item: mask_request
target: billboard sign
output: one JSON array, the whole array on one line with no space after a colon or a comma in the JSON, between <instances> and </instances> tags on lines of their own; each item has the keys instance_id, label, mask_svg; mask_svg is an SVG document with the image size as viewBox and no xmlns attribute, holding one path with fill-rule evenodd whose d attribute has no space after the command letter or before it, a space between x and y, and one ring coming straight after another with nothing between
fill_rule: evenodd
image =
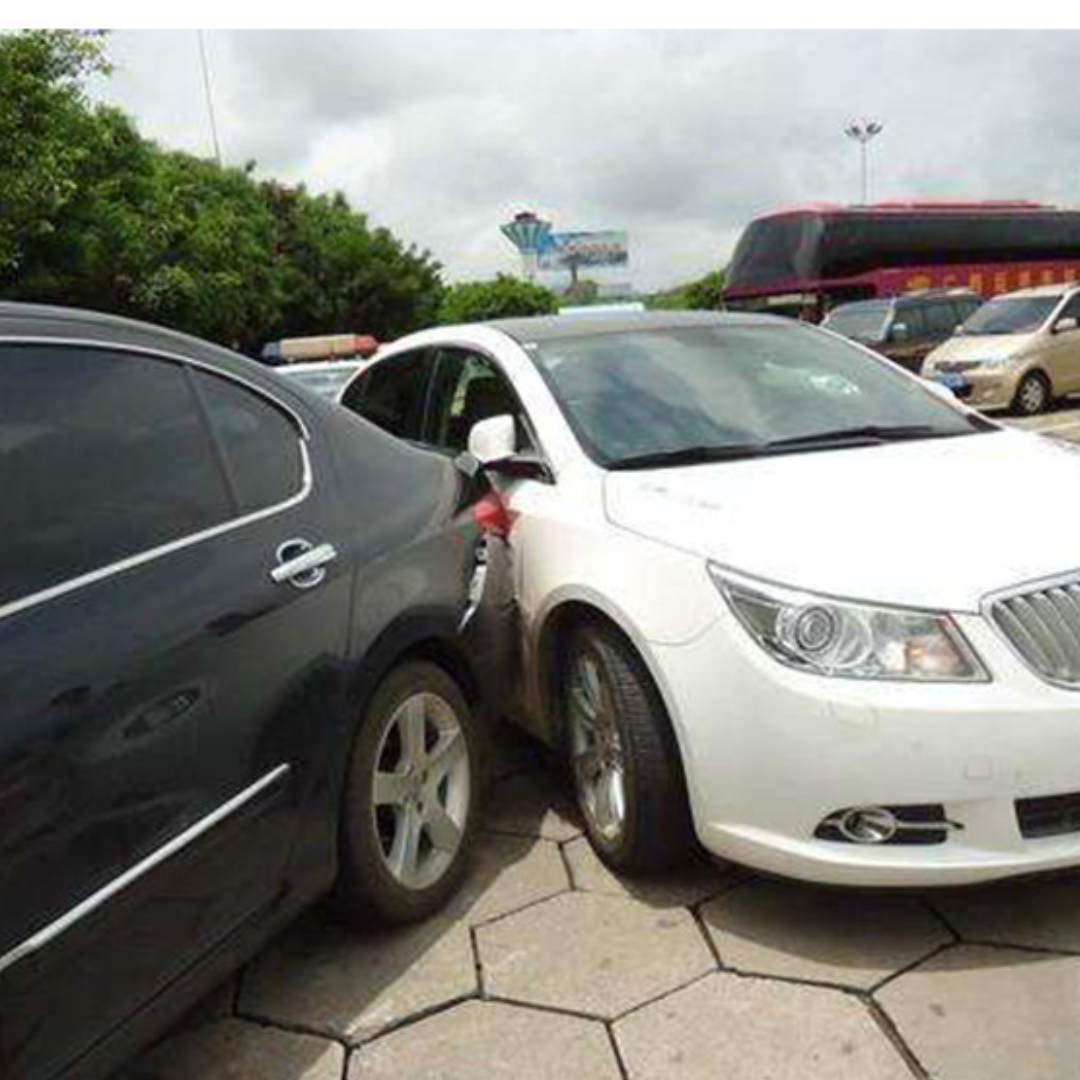
<instances>
[{"instance_id":1,"label":"billboard sign","mask_svg":"<svg viewBox=\"0 0 1080 1080\"><path fill-rule=\"evenodd\" d=\"M607 230L605 231L549 233L544 239L538 251L538 267L543 270L564 270L568 269L619 266L627 266L629 261L628 234L623 230Z\"/></svg>"}]
</instances>

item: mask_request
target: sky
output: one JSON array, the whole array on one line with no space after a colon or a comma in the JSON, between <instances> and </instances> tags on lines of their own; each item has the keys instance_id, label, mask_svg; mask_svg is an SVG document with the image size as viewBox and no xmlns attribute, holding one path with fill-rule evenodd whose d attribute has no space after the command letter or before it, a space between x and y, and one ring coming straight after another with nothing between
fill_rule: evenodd
<instances>
[{"instance_id":1,"label":"sky","mask_svg":"<svg viewBox=\"0 0 1080 1080\"><path fill-rule=\"evenodd\" d=\"M745 223L758 213L805 201L855 202L859 196L859 148L842 133L849 119L868 115L885 123L869 154L871 199L1027 198L1064 204L1080 203L1080 112L1075 103L1080 32L480 31L213 31L205 35L223 158L230 165L255 160L258 175L306 185L313 192L342 190L374 223L433 253L453 282L518 270L517 256L497 227L519 209L535 210L561 230L626 229L630 237L631 282L641 291L671 286L725 265ZM195 31L118 31L109 38L112 78L94 83L92 94L133 114L143 134L165 145L210 155L212 144Z\"/></svg>"}]
</instances>

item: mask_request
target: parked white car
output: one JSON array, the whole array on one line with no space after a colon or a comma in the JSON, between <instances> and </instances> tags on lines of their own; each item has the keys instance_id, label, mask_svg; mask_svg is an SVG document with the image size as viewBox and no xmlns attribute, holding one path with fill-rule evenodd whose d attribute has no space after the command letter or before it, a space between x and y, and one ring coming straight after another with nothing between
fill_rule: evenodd
<instances>
[{"instance_id":1,"label":"parked white car","mask_svg":"<svg viewBox=\"0 0 1080 1080\"><path fill-rule=\"evenodd\" d=\"M1067 493L1080 489L1080 455L1061 444L989 422L867 350L816 328L767 317L656 313L584 320L549 318L435 329L398 341L346 388L342 403L402 437L456 454L468 449L501 476L520 616L521 669L510 714L569 758L590 839L609 865L630 870L671 862L696 838L712 854L781 874L832 883L912 885L970 882L1080 863L1080 508Z\"/></svg>"}]
</instances>

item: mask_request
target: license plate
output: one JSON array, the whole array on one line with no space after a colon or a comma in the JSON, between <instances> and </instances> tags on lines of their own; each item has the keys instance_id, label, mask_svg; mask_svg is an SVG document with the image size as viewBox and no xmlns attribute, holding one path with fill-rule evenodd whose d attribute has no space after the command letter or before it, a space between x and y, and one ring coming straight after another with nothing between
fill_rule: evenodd
<instances>
[{"instance_id":1,"label":"license plate","mask_svg":"<svg viewBox=\"0 0 1080 1080\"><path fill-rule=\"evenodd\" d=\"M954 392L965 390L968 386L968 381L963 375L952 373L939 373L934 376L936 381Z\"/></svg>"}]
</instances>

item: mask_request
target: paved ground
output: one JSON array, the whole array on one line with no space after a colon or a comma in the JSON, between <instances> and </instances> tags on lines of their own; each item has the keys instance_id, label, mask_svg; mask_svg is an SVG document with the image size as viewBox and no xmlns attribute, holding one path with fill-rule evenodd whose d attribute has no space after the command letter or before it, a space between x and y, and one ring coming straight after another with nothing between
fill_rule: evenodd
<instances>
[{"instance_id":1,"label":"paved ground","mask_svg":"<svg viewBox=\"0 0 1080 1080\"><path fill-rule=\"evenodd\" d=\"M622 881L603 869L583 838L560 775L520 736L504 736L477 859L462 894L441 918L411 930L355 936L337 928L318 909L302 919L116 1080L840 1080L1053 1080L1080 1077L1080 874L1020 884L924 894L889 894L828 890L773 881L704 862L663 880Z\"/></svg>"},{"instance_id":2,"label":"paved ground","mask_svg":"<svg viewBox=\"0 0 1080 1080\"><path fill-rule=\"evenodd\" d=\"M503 736L477 858L463 893L443 916L422 927L388 934L349 935L315 910L274 942L239 976L204 1002L173 1034L123 1072L117 1080L764 1080L1076 1080L1080 1075L1080 874L1033 882L942 893L890 895L825 890L769 880L704 863L662 880L623 882L602 868L583 838L561 778L522 736ZM1073 408L1021 423L1080 441L1080 410Z\"/></svg>"},{"instance_id":3,"label":"paved ground","mask_svg":"<svg viewBox=\"0 0 1080 1080\"><path fill-rule=\"evenodd\" d=\"M1059 404L1051 411L1037 417L1026 419L1009 419L1009 423L1031 430L1037 430L1069 441L1080 442L1080 399L1073 397Z\"/></svg>"}]
</instances>

